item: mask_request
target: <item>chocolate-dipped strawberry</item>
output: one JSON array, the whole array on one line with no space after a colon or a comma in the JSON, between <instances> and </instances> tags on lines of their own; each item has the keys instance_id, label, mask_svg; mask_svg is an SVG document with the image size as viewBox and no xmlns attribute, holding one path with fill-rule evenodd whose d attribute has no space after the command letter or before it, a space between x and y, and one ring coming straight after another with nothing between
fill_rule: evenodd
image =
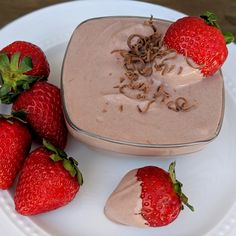
<instances>
[{"instance_id":1,"label":"chocolate-dipped strawberry","mask_svg":"<svg viewBox=\"0 0 236 236\"><path fill-rule=\"evenodd\" d=\"M184 204L190 208L193 212L193 207L188 203L188 199L181 190L182 184L176 179L175 172L175 162L170 164L168 172L158 167L152 166L148 166L130 171L123 178L118 186L106 202L105 210L105 215L111 220L117 223L138 227L158 227L167 225L174 221L178 216Z\"/></svg>"},{"instance_id":2,"label":"chocolate-dipped strawberry","mask_svg":"<svg viewBox=\"0 0 236 236\"><path fill-rule=\"evenodd\" d=\"M229 32L225 33L222 32L216 18L215 14L207 12L199 17L195 16L190 16L184 17L171 24L166 33L164 39L164 43L167 47L175 50L179 53L192 60L198 65L200 70L204 77L207 77L212 75L220 68L227 58L228 52L226 44L231 43L234 39L233 35Z\"/></svg>"}]
</instances>

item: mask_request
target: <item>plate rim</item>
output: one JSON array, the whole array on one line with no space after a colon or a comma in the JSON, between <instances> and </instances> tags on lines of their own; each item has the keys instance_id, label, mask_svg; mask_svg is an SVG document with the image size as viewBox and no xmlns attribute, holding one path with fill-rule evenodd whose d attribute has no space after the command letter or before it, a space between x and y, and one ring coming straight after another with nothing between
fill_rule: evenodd
<instances>
[{"instance_id":1,"label":"plate rim","mask_svg":"<svg viewBox=\"0 0 236 236\"><path fill-rule=\"evenodd\" d=\"M14 210L14 206L13 199L9 191L2 190L0 193L0 203L2 203L0 207L8 218L13 224L17 226L17 227L24 235L29 236L53 236L48 233L43 229L37 225L34 221L27 217L24 217L20 215ZM208 232L204 235L211 236L227 236L231 234L229 233L236 229L236 200L230 209L214 227ZM5 30L19 23L23 20L27 19L29 17L33 17L37 14L43 13L46 10L54 9L64 5L69 5L78 4L78 5L90 2L96 3L96 1L89 0L85 1L72 1L55 4L48 6L19 17L13 21L7 24L0 29L0 34ZM111 1L105 0L100 2L107 3L111 3L129 2L133 2L134 4L147 5L158 7L165 9L165 10L174 12L180 14L184 14L173 9L155 4L138 1L116 0L109 0ZM234 97L236 97L236 88L233 84L232 78L227 77L227 81L226 79L225 82L227 88ZM57 37L48 44L49 48L56 45L52 44L57 42Z\"/></svg>"}]
</instances>

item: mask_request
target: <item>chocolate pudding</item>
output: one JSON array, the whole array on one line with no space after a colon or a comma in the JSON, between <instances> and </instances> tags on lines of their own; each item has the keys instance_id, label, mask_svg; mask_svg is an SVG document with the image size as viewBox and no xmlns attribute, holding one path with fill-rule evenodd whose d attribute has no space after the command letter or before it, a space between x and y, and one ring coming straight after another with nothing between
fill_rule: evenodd
<instances>
[{"instance_id":1,"label":"chocolate pudding","mask_svg":"<svg viewBox=\"0 0 236 236\"><path fill-rule=\"evenodd\" d=\"M171 22L160 20L149 22L148 18L136 17L105 17L85 21L77 27L72 36L64 60L62 76L62 86L65 114L69 130L78 139L93 146L119 152L140 155L170 155L190 152L199 150L218 135L222 123L224 107L224 90L223 79L220 71L208 78L203 78L199 67L189 58L167 49L162 43L162 38ZM154 56L144 66L144 62L134 55L131 62L128 51L135 48L132 44L143 41L157 40L159 49L155 55L147 55L146 58Z\"/></svg>"}]
</instances>

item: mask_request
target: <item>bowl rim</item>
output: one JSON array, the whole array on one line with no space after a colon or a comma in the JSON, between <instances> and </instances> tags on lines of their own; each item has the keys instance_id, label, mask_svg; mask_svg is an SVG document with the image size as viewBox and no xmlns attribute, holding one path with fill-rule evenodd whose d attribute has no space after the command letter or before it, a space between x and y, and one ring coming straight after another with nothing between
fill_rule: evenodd
<instances>
[{"instance_id":1,"label":"bowl rim","mask_svg":"<svg viewBox=\"0 0 236 236\"><path fill-rule=\"evenodd\" d=\"M86 136L89 137L115 144L116 144L135 147L152 148L177 148L198 145L202 145L207 144L215 139L219 134L222 127L225 109L225 92L223 74L221 69L219 69L220 76L221 76L223 81L222 92L222 109L221 116L214 134L211 138L206 139L197 141L183 143L171 144L151 144L132 142L128 141L116 140L108 137L102 136L92 132L84 130L78 127L74 124L70 118L70 117L66 108L66 104L65 100L63 82L64 66L68 50L71 43L73 37L78 28L82 25L88 22L93 20L97 20L107 18L137 18L150 19L150 17L136 16L127 16L123 15L125 16L106 16L90 18L83 21L75 28L66 47L64 57L62 62L60 82L62 107L64 112L64 115L66 122L74 131ZM172 21L160 19L158 18L153 18L154 20L158 20L170 23L172 23Z\"/></svg>"}]
</instances>

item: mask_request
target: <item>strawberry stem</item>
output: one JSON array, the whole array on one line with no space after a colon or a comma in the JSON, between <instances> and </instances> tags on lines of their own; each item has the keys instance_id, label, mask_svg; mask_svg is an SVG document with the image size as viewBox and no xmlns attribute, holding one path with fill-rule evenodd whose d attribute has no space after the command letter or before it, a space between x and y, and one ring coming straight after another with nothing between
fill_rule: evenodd
<instances>
[{"instance_id":1,"label":"strawberry stem","mask_svg":"<svg viewBox=\"0 0 236 236\"><path fill-rule=\"evenodd\" d=\"M232 33L230 32L222 32L221 28L217 21L217 18L215 14L208 11L207 11L202 15L200 16L207 24L215 27L219 29L222 33L225 39L226 44L228 44L234 41L234 37Z\"/></svg>"},{"instance_id":2,"label":"strawberry stem","mask_svg":"<svg viewBox=\"0 0 236 236\"><path fill-rule=\"evenodd\" d=\"M183 184L176 179L175 167L176 163L177 162L172 162L169 167L169 170L168 170L170 178L171 178L175 192L177 193L180 198L181 202L185 205L192 211L194 211L194 207L188 203L188 197L182 192L182 188ZM184 208L182 204L182 209Z\"/></svg>"},{"instance_id":3,"label":"strawberry stem","mask_svg":"<svg viewBox=\"0 0 236 236\"><path fill-rule=\"evenodd\" d=\"M62 161L63 166L69 173L72 177L76 177L78 182L80 186L83 184L83 178L82 174L78 168L78 163L74 158L70 157L67 156L66 152L53 146L53 145L44 139L43 140L43 146L48 150L54 153L50 155L51 160L52 160L55 162Z\"/></svg>"}]
</instances>

